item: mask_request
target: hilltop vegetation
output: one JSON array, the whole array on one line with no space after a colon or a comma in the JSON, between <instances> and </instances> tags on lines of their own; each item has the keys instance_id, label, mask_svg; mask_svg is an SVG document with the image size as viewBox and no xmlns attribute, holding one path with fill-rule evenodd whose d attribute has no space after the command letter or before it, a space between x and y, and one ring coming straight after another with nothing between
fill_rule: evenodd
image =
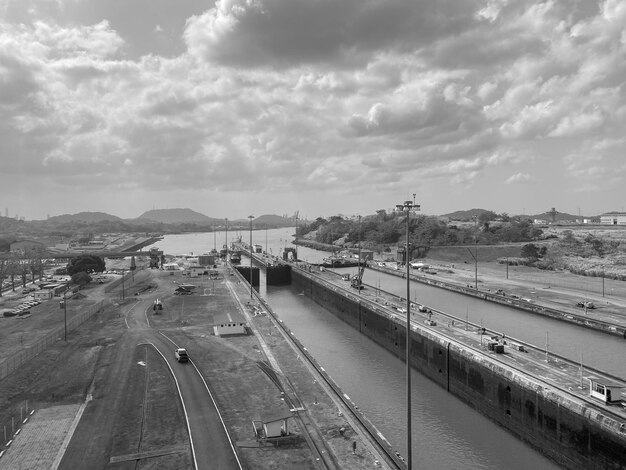
<instances>
[{"instance_id":1,"label":"hilltop vegetation","mask_svg":"<svg viewBox=\"0 0 626 470\"><path fill-rule=\"evenodd\" d=\"M409 242L411 246L421 248L420 253L426 253L431 246L478 244L490 244L531 241L540 239L543 232L535 227L528 219L505 217L506 221L492 212L484 211L474 223L451 223L432 216L419 215L411 217L409 227ZM320 243L352 247L360 243L361 247L379 252L388 251L391 245L397 244L406 238L406 217L398 213L388 213L383 209L373 215L362 217L360 221L354 218L349 219L339 216L334 216L328 219L319 218L311 223L298 227L297 236Z\"/></svg>"},{"instance_id":2,"label":"hilltop vegetation","mask_svg":"<svg viewBox=\"0 0 626 470\"><path fill-rule=\"evenodd\" d=\"M436 217L420 215L410 218L409 238L411 258L428 257L432 248L434 259L452 263L467 261L467 247L477 244L482 246L481 261L525 265L548 270L567 270L575 274L609 277L615 279L626 280L626 229L620 226L604 230L582 225L575 227L548 226L545 230L537 228L528 218L514 217L482 210L472 210L472 221L451 221ZM406 217L402 214L383 211L359 219L334 216L327 219L319 218L312 222L298 227L297 234L298 238L316 243L345 248L361 247L379 253L394 251L397 246L404 246L406 234ZM494 248L487 251L486 246Z\"/></svg>"},{"instance_id":3,"label":"hilltop vegetation","mask_svg":"<svg viewBox=\"0 0 626 470\"><path fill-rule=\"evenodd\" d=\"M577 230L563 229L565 230L555 230L557 238L551 243L544 256L530 259L532 265L539 268L555 270L562 269L581 275L604 277L622 280L626 280L626 230L594 231L597 233L592 233L585 229Z\"/></svg>"}]
</instances>

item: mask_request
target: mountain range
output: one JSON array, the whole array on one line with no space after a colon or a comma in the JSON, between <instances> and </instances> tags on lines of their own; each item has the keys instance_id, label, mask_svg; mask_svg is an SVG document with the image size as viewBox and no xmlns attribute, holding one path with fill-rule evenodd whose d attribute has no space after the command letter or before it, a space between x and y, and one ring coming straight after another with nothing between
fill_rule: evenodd
<instances>
[{"instance_id":1,"label":"mountain range","mask_svg":"<svg viewBox=\"0 0 626 470\"><path fill-rule=\"evenodd\" d=\"M197 224L205 226L210 225L226 225L226 219L209 217L203 214L188 208L173 208L171 209L155 209L147 211L133 219L125 219L109 214L102 212L80 212L76 214L66 214L50 217L45 221L39 221L51 224L65 224L73 222L91 223L106 222L123 222L129 224L144 224L149 223L172 224ZM277 215L266 214L253 219L252 223L256 225L281 226L287 226L294 225L295 221L291 218ZM246 225L250 223L249 219L228 219L228 225Z\"/></svg>"},{"instance_id":2,"label":"mountain range","mask_svg":"<svg viewBox=\"0 0 626 470\"><path fill-rule=\"evenodd\" d=\"M554 215L554 222L573 222L582 219L596 219L599 221L599 215L595 216L577 216L562 212L554 211L547 211L543 213L531 215L517 215L517 217L534 220L543 220L549 222L553 220ZM475 209L457 211L450 213L441 215L441 217L445 217L451 220L466 221L474 220L474 217L478 218L482 214L490 211L483 209L473 208Z\"/></svg>"}]
</instances>

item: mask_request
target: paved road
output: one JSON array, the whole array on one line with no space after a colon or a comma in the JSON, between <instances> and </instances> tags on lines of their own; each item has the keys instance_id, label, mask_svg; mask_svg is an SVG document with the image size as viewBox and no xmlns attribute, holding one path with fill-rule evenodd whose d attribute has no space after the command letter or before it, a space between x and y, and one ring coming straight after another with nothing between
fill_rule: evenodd
<instances>
[{"instance_id":1,"label":"paved road","mask_svg":"<svg viewBox=\"0 0 626 470\"><path fill-rule=\"evenodd\" d=\"M173 373L179 388L190 432L191 443L195 458L195 469L237 469L241 468L226 431L211 396L203 379L193 364L193 357L191 362L185 364L177 362L174 357L174 350L176 346L168 339L149 325L146 312L151 311L154 300L163 296L164 291L160 289L147 296L127 315L127 323L130 330L141 330L146 341L152 344L164 357L168 363ZM164 289L171 290L171 286L165 284Z\"/></svg>"}]
</instances>

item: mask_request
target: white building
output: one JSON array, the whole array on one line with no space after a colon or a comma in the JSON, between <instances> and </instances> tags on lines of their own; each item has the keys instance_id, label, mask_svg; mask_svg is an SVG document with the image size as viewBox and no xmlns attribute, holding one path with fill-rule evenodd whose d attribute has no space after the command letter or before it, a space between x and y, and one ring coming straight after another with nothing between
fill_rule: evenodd
<instances>
[{"instance_id":1,"label":"white building","mask_svg":"<svg viewBox=\"0 0 626 470\"><path fill-rule=\"evenodd\" d=\"M600 223L606 225L626 225L626 212L608 212L600 216Z\"/></svg>"}]
</instances>

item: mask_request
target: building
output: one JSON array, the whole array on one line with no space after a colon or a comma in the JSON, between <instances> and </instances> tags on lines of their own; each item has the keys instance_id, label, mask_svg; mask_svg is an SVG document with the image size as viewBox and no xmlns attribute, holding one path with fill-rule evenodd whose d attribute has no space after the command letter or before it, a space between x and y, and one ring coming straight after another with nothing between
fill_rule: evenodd
<instances>
[{"instance_id":1,"label":"building","mask_svg":"<svg viewBox=\"0 0 626 470\"><path fill-rule=\"evenodd\" d=\"M54 295L52 290L46 289L42 289L44 290L35 291L33 294L34 300L38 300L43 301L52 299Z\"/></svg>"},{"instance_id":2,"label":"building","mask_svg":"<svg viewBox=\"0 0 626 470\"><path fill-rule=\"evenodd\" d=\"M616 383L610 383L605 381L605 380L594 377L587 377L589 384L590 396L599 400L607 404L616 403L621 403L621 391L625 388L623 385Z\"/></svg>"},{"instance_id":3,"label":"building","mask_svg":"<svg viewBox=\"0 0 626 470\"><path fill-rule=\"evenodd\" d=\"M600 216L600 223L604 225L626 225L626 212L608 212Z\"/></svg>"}]
</instances>

